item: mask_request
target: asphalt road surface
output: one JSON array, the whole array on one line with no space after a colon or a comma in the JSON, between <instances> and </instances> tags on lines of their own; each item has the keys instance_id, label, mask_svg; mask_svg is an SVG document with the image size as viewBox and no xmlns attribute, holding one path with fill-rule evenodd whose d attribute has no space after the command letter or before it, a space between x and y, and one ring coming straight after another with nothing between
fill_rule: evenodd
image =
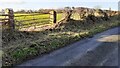
<instances>
[{"instance_id":1,"label":"asphalt road surface","mask_svg":"<svg viewBox=\"0 0 120 68\"><path fill-rule=\"evenodd\" d=\"M68 46L55 51L49 54L45 55L41 57L37 57L36 59L33 59L23 63L20 65L17 66L116 66L120 65L119 63L118 65L118 47L119 47L118 43L120 35L119 36L120 32L118 30L120 27L115 27L117 28L110 29L101 33L100 33L96 35L91 38L87 38L77 42Z\"/></svg>"}]
</instances>

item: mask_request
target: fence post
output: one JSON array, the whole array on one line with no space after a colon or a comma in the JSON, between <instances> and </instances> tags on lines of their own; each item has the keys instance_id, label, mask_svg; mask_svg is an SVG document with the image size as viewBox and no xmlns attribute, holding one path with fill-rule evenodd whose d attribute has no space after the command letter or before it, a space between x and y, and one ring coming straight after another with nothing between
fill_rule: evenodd
<instances>
[{"instance_id":1,"label":"fence post","mask_svg":"<svg viewBox=\"0 0 120 68\"><path fill-rule=\"evenodd\" d=\"M9 28L12 30L16 29L15 28L15 24L14 17L14 13L13 9L6 9L6 11L8 14L8 19L9 17L8 24Z\"/></svg>"},{"instance_id":2,"label":"fence post","mask_svg":"<svg viewBox=\"0 0 120 68\"><path fill-rule=\"evenodd\" d=\"M57 15L56 11L53 10L49 12L50 14L50 22L52 23L56 23L57 19L56 21L57 17Z\"/></svg>"}]
</instances>

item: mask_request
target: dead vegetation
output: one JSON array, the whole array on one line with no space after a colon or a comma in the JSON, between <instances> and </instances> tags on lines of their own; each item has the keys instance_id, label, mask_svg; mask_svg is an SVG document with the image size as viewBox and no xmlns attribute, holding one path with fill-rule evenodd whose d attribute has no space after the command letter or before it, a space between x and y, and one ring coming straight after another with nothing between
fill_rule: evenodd
<instances>
[{"instance_id":1,"label":"dead vegetation","mask_svg":"<svg viewBox=\"0 0 120 68\"><path fill-rule=\"evenodd\" d=\"M88 37L90 37L95 34L113 27L118 26L118 22L120 24L119 20L116 18L119 16L115 15L114 15L110 17L105 13L108 13L101 10L99 10L99 15L98 17L93 14L95 10L92 11L92 9L84 11L85 9L86 8L82 8L83 10L76 11L80 13L79 14L79 16L83 18L83 20L77 20L71 19L71 16L73 11L69 10L71 11L68 10L68 12L65 18L61 21L55 24L54 27L52 27L42 31L33 31L29 32L25 31L19 31L15 30L11 32L12 31L5 30L3 31L2 38L2 45L4 54L3 55L3 66L11 66L22 63L24 61L32 58L36 56L45 54L50 52L54 50L65 46L66 45L70 44L78 40ZM84 15L80 15L82 12L83 14ZM92 12L87 12L87 11L91 11ZM89 13L88 15L86 14Z\"/></svg>"}]
</instances>

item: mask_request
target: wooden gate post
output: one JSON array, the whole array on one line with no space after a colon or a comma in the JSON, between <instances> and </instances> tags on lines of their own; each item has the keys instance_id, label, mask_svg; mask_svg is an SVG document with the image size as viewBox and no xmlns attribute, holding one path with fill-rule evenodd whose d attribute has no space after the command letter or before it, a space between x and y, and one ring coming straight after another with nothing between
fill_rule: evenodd
<instances>
[{"instance_id":1,"label":"wooden gate post","mask_svg":"<svg viewBox=\"0 0 120 68\"><path fill-rule=\"evenodd\" d=\"M57 15L56 11L53 10L49 12L50 14L50 22L52 23L56 23L57 22L56 18L57 20Z\"/></svg>"},{"instance_id":2,"label":"wooden gate post","mask_svg":"<svg viewBox=\"0 0 120 68\"><path fill-rule=\"evenodd\" d=\"M14 13L13 9L6 9L6 11L8 14L8 19L9 17L8 24L9 28L12 30L16 29L15 28L15 24L14 17Z\"/></svg>"}]
</instances>

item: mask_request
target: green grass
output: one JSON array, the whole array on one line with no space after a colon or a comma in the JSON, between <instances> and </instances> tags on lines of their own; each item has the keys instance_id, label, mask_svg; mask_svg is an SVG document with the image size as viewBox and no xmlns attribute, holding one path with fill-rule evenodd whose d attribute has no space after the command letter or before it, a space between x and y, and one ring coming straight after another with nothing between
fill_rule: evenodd
<instances>
[{"instance_id":1,"label":"green grass","mask_svg":"<svg viewBox=\"0 0 120 68\"><path fill-rule=\"evenodd\" d=\"M51 33L50 31L49 36L46 40L49 39L49 40L46 44L46 42L41 45L41 43L38 43L41 41L39 39L35 41L34 39L34 41L35 43L30 44L36 46L33 48L29 47L25 47L27 48L25 49L18 50L12 53L12 56L17 59L18 57L19 59L27 56L30 54L35 55L37 55L38 51L41 55L41 53L44 53L60 47L63 47L65 45L70 44L70 42L73 42L86 37L91 36L95 34L108 29L112 27L113 25L114 27L117 26L117 22L111 23L109 24L107 21L106 23L98 24L95 25L95 27L88 27L91 28L86 30L88 31L76 33L77 32L59 32L59 34L56 34L56 32ZM107 25L108 24L110 25ZM39 49L36 49L37 48ZM41 50L43 51L40 51Z\"/></svg>"},{"instance_id":2,"label":"green grass","mask_svg":"<svg viewBox=\"0 0 120 68\"><path fill-rule=\"evenodd\" d=\"M23 49L15 51L14 53L13 51L12 57L16 59L20 59L20 58L28 56L33 55L37 53L37 50L34 48L23 48Z\"/></svg>"},{"instance_id":3,"label":"green grass","mask_svg":"<svg viewBox=\"0 0 120 68\"><path fill-rule=\"evenodd\" d=\"M16 13L18 14L14 14L14 17L17 30L18 29L23 28L27 28L33 26L39 26L47 24L53 24L51 23L50 22L50 17L49 19L50 14L39 14L35 13L27 14L22 14ZM57 14L57 21L59 21L62 17L62 13L58 13L60 14ZM5 16L0 16L0 18L5 18ZM36 15L33 14L38 14Z\"/></svg>"},{"instance_id":4,"label":"green grass","mask_svg":"<svg viewBox=\"0 0 120 68\"><path fill-rule=\"evenodd\" d=\"M106 30L110 28L116 27L116 26L120 26L120 25L118 25L118 23L120 24L120 22L116 17L108 21L103 21L97 22L94 24L87 24L86 26L82 26L84 25L79 21L73 21L73 20L67 23L65 23L59 27L54 30L50 31L48 30L37 32L26 32L16 31L11 34L11 33L9 34L3 33L3 46L4 54L6 55L3 59L4 62L3 65L7 65L18 64L22 62L31 58L33 58L33 56L44 55L46 53L48 53L56 49L63 47L72 43L81 39L91 36L93 36L93 35ZM7 56L8 61L4 60L7 58L5 58ZM6 62L10 62L11 63L6 63Z\"/></svg>"},{"instance_id":5,"label":"green grass","mask_svg":"<svg viewBox=\"0 0 120 68\"><path fill-rule=\"evenodd\" d=\"M13 64L15 65L39 55L43 55L59 48L61 48L68 45L73 43L84 38L92 36L98 33L106 30L113 27L119 26L118 23L120 24L120 21L116 19L118 18L116 17L115 17L108 21L105 21L95 22L95 24L87 23L87 25L83 26L83 22L77 21L73 21L76 20L80 20L80 16L76 13L73 13L72 17L71 18L75 19L68 22L64 23L54 30L51 31L47 30L40 31L36 32L35 31L31 32L24 32L16 30L16 31L8 33L9 32L3 32L2 37L2 41L3 51L0 51L0 58L2 55L3 59L3 65L10 66ZM52 24L50 21L49 14L42 14L34 15L33 17L33 13L31 14L14 14L15 18L14 16L16 27L17 29L21 28L25 28L35 26L40 26L48 24ZM57 21L61 20L62 19L64 15L63 13L59 13L58 15L57 13ZM6 17L1 17L0 15L0 18L4 18ZM35 12L34 14L36 14ZM18 17L19 16L21 17Z\"/></svg>"},{"instance_id":6,"label":"green grass","mask_svg":"<svg viewBox=\"0 0 120 68\"><path fill-rule=\"evenodd\" d=\"M50 16L49 14L40 14L32 16L28 16L33 14L15 14L15 20L19 22L17 22L15 23L19 26L20 25L22 25L21 28L24 27L37 26L48 24L51 24L50 21L49 15ZM57 20L58 22L61 18L62 16L62 12L61 14L57 14ZM26 16L16 17L20 15L24 15ZM34 20L35 19L37 20Z\"/></svg>"}]
</instances>

